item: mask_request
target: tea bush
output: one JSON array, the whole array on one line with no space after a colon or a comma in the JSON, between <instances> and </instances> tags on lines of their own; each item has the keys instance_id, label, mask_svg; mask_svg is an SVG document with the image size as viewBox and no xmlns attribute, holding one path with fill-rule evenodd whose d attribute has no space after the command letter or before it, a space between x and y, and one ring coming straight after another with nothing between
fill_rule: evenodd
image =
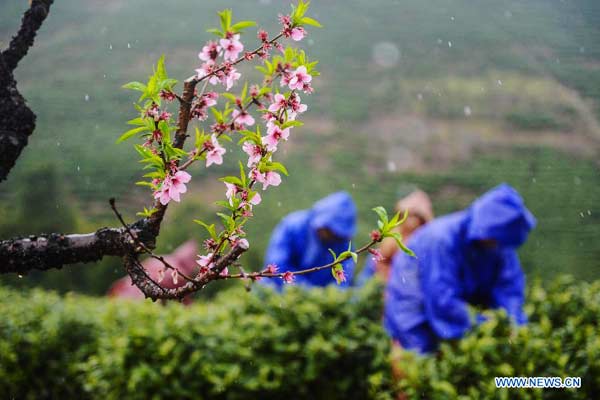
<instances>
[{"instance_id":1,"label":"tea bush","mask_svg":"<svg viewBox=\"0 0 600 400\"><path fill-rule=\"evenodd\" d=\"M77 295L60 296L39 290L19 292L0 287L0 398L35 399L53 398L146 399L172 398L193 399L392 399L400 392L408 398L442 399L507 398L542 399L590 399L600 390L600 281L586 283L563 277L545 289L536 282L529 287L527 309L531 323L515 331L503 312L487 312L488 321L478 326L462 340L442 345L438 354L425 357L403 352L399 365L405 376L400 382L393 384L389 358L389 342L381 326L382 288L374 283L359 291L341 291L335 288L309 290L290 288L280 295L259 287L249 293L237 288L224 291L210 302L184 306L174 303L166 305L91 298ZM581 389L495 389L494 376L579 376L583 380Z\"/></svg>"}]
</instances>

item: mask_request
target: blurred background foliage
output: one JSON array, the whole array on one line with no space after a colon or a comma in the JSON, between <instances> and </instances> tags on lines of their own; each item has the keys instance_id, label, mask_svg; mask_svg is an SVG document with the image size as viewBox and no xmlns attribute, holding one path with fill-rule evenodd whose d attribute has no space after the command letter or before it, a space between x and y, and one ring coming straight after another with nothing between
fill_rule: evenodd
<instances>
[{"instance_id":1,"label":"blurred background foliage","mask_svg":"<svg viewBox=\"0 0 600 400\"><path fill-rule=\"evenodd\" d=\"M415 0L313 0L312 11L326 28L310 30L304 45L312 58L320 59L316 93L310 97L306 125L296 131L281 154L291 176L266 195L248 229L252 250L244 257L249 267L260 267L270 231L284 214L307 206L332 191L343 189L351 192L360 210L358 244L376 223L371 208L380 204L391 210L396 199L418 186L431 194L437 215L465 207L479 194L504 180L519 189L540 223L520 253L527 275L546 278L565 271L585 281L600 277L600 179L598 160L600 131L600 3L595 0L434 0L426 2ZM288 1L263 0L227 1L90 0L56 2L33 47L16 72L20 89L38 116L37 130L8 181L0 185L0 238L51 231L82 232L117 224L109 209L107 199L114 196L130 222L150 198L150 193L132 185L142 175L131 147L113 144L134 112L131 94L119 88L125 82L146 78L155 59L165 53L170 75L184 79L200 64L196 54L210 37L204 30L217 24L216 11L231 6L237 19L255 19L268 30L277 29L276 15L288 10ZM215 179L236 166L230 150L224 168L193 168L194 183L181 205L171 207L159 241L159 251L168 252L188 238L204 239L203 230L190 221L194 216L209 219L216 209L211 203L224 197L224 186ZM39 285L63 291L73 290L94 294L104 294L111 281L124 274L117 259L107 259L90 269L77 266L26 277L0 277L0 282L21 286ZM26 1L0 3L0 41L4 47L17 28ZM251 49L257 41L251 30L243 41ZM245 68L246 77L256 77L251 68Z\"/></svg>"},{"instance_id":2,"label":"blurred background foliage","mask_svg":"<svg viewBox=\"0 0 600 400\"><path fill-rule=\"evenodd\" d=\"M381 288L376 281L359 290L342 291L332 287L307 290L292 286L282 294L264 288L248 293L239 287L223 291L211 301L195 303L188 307L172 302L162 308L153 303L93 298L77 294L62 296L43 290L15 290L0 286L0 394L1 398L38 399L74 398L79 399L379 399L397 399L398 389L408 399L593 399L600 386L600 337L598 327L600 308L600 280L590 283L563 277L553 280L545 290L537 281L528 286L526 310L530 323L516 330L503 311L487 311L487 322L478 325L461 340L443 343L438 354L423 356L408 351L395 358L404 378L394 383L390 366L390 343L381 323L382 301ZM576 376L581 378L581 389L496 389L494 376Z\"/></svg>"}]
</instances>

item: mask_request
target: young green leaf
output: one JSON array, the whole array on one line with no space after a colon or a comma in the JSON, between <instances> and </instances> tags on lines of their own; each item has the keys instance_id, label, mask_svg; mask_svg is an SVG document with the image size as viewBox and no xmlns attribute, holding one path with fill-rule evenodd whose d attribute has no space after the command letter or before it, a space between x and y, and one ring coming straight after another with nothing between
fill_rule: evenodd
<instances>
[{"instance_id":1,"label":"young green leaf","mask_svg":"<svg viewBox=\"0 0 600 400\"><path fill-rule=\"evenodd\" d=\"M138 133L142 132L147 131L147 127L143 126L141 127L134 128L124 133L117 139L116 143L120 143L134 136Z\"/></svg>"},{"instance_id":2,"label":"young green leaf","mask_svg":"<svg viewBox=\"0 0 600 400\"><path fill-rule=\"evenodd\" d=\"M312 18L308 17L303 17L300 21L301 24L304 25L309 25L321 28L323 27L318 21Z\"/></svg>"}]
</instances>

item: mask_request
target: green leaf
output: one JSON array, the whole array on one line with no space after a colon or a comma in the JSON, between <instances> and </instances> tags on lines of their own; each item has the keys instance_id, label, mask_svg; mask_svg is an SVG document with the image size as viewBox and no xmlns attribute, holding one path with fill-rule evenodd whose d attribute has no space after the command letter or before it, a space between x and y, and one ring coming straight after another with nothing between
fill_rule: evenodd
<instances>
[{"instance_id":1,"label":"green leaf","mask_svg":"<svg viewBox=\"0 0 600 400\"><path fill-rule=\"evenodd\" d=\"M136 215L143 217L149 217L157 211L157 209L153 208L149 210L145 207L144 206L144 210L141 212L136 213Z\"/></svg>"},{"instance_id":2,"label":"green leaf","mask_svg":"<svg viewBox=\"0 0 600 400\"><path fill-rule=\"evenodd\" d=\"M146 85L140 82L134 81L135 82L130 82L122 86L123 88L128 89L135 90L143 92L146 91Z\"/></svg>"},{"instance_id":3,"label":"green leaf","mask_svg":"<svg viewBox=\"0 0 600 400\"><path fill-rule=\"evenodd\" d=\"M127 121L127 125L146 126L147 125L145 120L143 118L139 118L140 117Z\"/></svg>"},{"instance_id":4,"label":"green leaf","mask_svg":"<svg viewBox=\"0 0 600 400\"><path fill-rule=\"evenodd\" d=\"M336 261L337 260L337 256L335 252L330 248L328 250L333 257L333 261Z\"/></svg>"},{"instance_id":5,"label":"green leaf","mask_svg":"<svg viewBox=\"0 0 600 400\"><path fill-rule=\"evenodd\" d=\"M220 37L224 37L225 36L224 33L217 29L213 28L209 29L207 29L207 32L210 33L214 34Z\"/></svg>"},{"instance_id":6,"label":"green leaf","mask_svg":"<svg viewBox=\"0 0 600 400\"><path fill-rule=\"evenodd\" d=\"M252 21L242 21L238 22L232 26L231 25L231 30L235 33L241 32L244 29L254 26L256 26L256 22Z\"/></svg>"},{"instance_id":7,"label":"green leaf","mask_svg":"<svg viewBox=\"0 0 600 400\"><path fill-rule=\"evenodd\" d=\"M278 162L270 162L266 167L267 170L276 170L282 172L285 176L289 176L288 172L284 165Z\"/></svg>"},{"instance_id":8,"label":"green leaf","mask_svg":"<svg viewBox=\"0 0 600 400\"><path fill-rule=\"evenodd\" d=\"M396 241L397 245L401 248L403 252L413 257L416 257L415 253L405 245L402 241L402 237L400 233L396 232L392 232L383 236L386 237L391 237Z\"/></svg>"},{"instance_id":9,"label":"green leaf","mask_svg":"<svg viewBox=\"0 0 600 400\"><path fill-rule=\"evenodd\" d=\"M134 136L138 133L142 132L147 131L147 127L143 126L141 127L134 128L124 133L117 139L116 143L120 143Z\"/></svg>"},{"instance_id":10,"label":"green leaf","mask_svg":"<svg viewBox=\"0 0 600 400\"><path fill-rule=\"evenodd\" d=\"M241 187L243 184L239 177L232 176L229 176L225 177L219 178L220 181L236 185Z\"/></svg>"},{"instance_id":11,"label":"green leaf","mask_svg":"<svg viewBox=\"0 0 600 400\"><path fill-rule=\"evenodd\" d=\"M304 25L310 25L320 28L324 27L318 21L312 18L308 17L303 17L300 21L301 24Z\"/></svg>"},{"instance_id":12,"label":"green leaf","mask_svg":"<svg viewBox=\"0 0 600 400\"><path fill-rule=\"evenodd\" d=\"M155 75L156 77L157 82L161 82L167 79L168 77L165 66L165 57L163 53L157 62Z\"/></svg>"},{"instance_id":13,"label":"green leaf","mask_svg":"<svg viewBox=\"0 0 600 400\"><path fill-rule=\"evenodd\" d=\"M384 207L379 206L372 209L375 213L376 212L379 217L379 220L385 225L389 224L388 223L388 217L387 212Z\"/></svg>"},{"instance_id":14,"label":"green leaf","mask_svg":"<svg viewBox=\"0 0 600 400\"><path fill-rule=\"evenodd\" d=\"M216 240L217 238L217 236L215 226L214 224L209 225L200 220L194 220L192 221L204 227L212 238Z\"/></svg>"},{"instance_id":15,"label":"green leaf","mask_svg":"<svg viewBox=\"0 0 600 400\"><path fill-rule=\"evenodd\" d=\"M244 167L241 161L238 161L239 165L240 177L242 184L241 186L246 187L247 183L246 182L246 175Z\"/></svg>"},{"instance_id":16,"label":"green leaf","mask_svg":"<svg viewBox=\"0 0 600 400\"><path fill-rule=\"evenodd\" d=\"M227 32L231 31L231 27L232 11L231 9L226 9L218 13L219 17L220 17L221 25L223 33L227 33Z\"/></svg>"},{"instance_id":17,"label":"green leaf","mask_svg":"<svg viewBox=\"0 0 600 400\"><path fill-rule=\"evenodd\" d=\"M246 81L243 88L240 96L242 101L244 101L247 95L248 86L248 82Z\"/></svg>"},{"instance_id":18,"label":"green leaf","mask_svg":"<svg viewBox=\"0 0 600 400\"><path fill-rule=\"evenodd\" d=\"M222 96L233 102L237 101L236 100L236 96L231 93L227 92L223 92L225 93L221 93Z\"/></svg>"},{"instance_id":19,"label":"green leaf","mask_svg":"<svg viewBox=\"0 0 600 400\"><path fill-rule=\"evenodd\" d=\"M344 259L352 258L356 264L358 257L357 253L350 251L345 251L338 256L338 260L346 260Z\"/></svg>"},{"instance_id":20,"label":"green leaf","mask_svg":"<svg viewBox=\"0 0 600 400\"><path fill-rule=\"evenodd\" d=\"M304 125L304 123L300 121L294 120L290 120L281 125L281 129L285 129L291 127L299 127Z\"/></svg>"}]
</instances>

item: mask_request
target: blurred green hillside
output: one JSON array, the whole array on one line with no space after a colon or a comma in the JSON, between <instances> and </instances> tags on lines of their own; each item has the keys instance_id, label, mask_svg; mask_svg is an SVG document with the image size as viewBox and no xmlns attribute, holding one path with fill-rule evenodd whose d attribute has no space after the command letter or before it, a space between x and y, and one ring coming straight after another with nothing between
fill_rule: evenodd
<instances>
[{"instance_id":1,"label":"blurred green hillside","mask_svg":"<svg viewBox=\"0 0 600 400\"><path fill-rule=\"evenodd\" d=\"M391 208L397 198L417 186L431 193L438 215L464 207L482 192L504 180L520 190L540 223L521 253L525 269L531 275L549 276L567 271L582 279L600 278L600 174L597 160L600 147L600 2L593 0L480 0L372 0L312 0L312 12L326 27L310 30L304 45L312 58L320 59L321 76L309 101L306 125L295 132L282 155L292 176L265 196L248 230L252 248L246 259L251 266L259 267L269 231L285 213L307 206L333 190L348 189L360 206L360 243L375 222L370 209L378 204ZM287 11L289 1L261 0L232 1L62 1L56 2L33 47L17 71L19 87L38 116L38 128L8 181L0 186L0 237L48 231L82 231L115 224L106 199L115 196L129 220L151 199L148 193L132 185L141 174L132 148L113 144L132 114L132 95L119 87L125 82L144 79L160 54L165 54L170 74L181 79L191 75L198 64L197 53L209 36L204 30L217 24L216 11L230 6L238 18L258 20L263 27L276 30L276 14ZM214 179L225 170L217 169L209 174L199 166L192 171L195 181L182 206L172 207L160 241L160 251L168 251L190 237L202 238L203 233L190 219L209 215L215 210L210 203L224 196L224 187ZM106 260L95 268L72 268L24 278L0 277L21 286L35 283L61 290L75 289L97 294L103 293L111 280L123 274L118 260ZM0 3L0 41L4 46L18 27L26 1ZM251 29L244 42L251 48L256 39ZM235 166L230 152L225 169Z\"/></svg>"}]
</instances>

